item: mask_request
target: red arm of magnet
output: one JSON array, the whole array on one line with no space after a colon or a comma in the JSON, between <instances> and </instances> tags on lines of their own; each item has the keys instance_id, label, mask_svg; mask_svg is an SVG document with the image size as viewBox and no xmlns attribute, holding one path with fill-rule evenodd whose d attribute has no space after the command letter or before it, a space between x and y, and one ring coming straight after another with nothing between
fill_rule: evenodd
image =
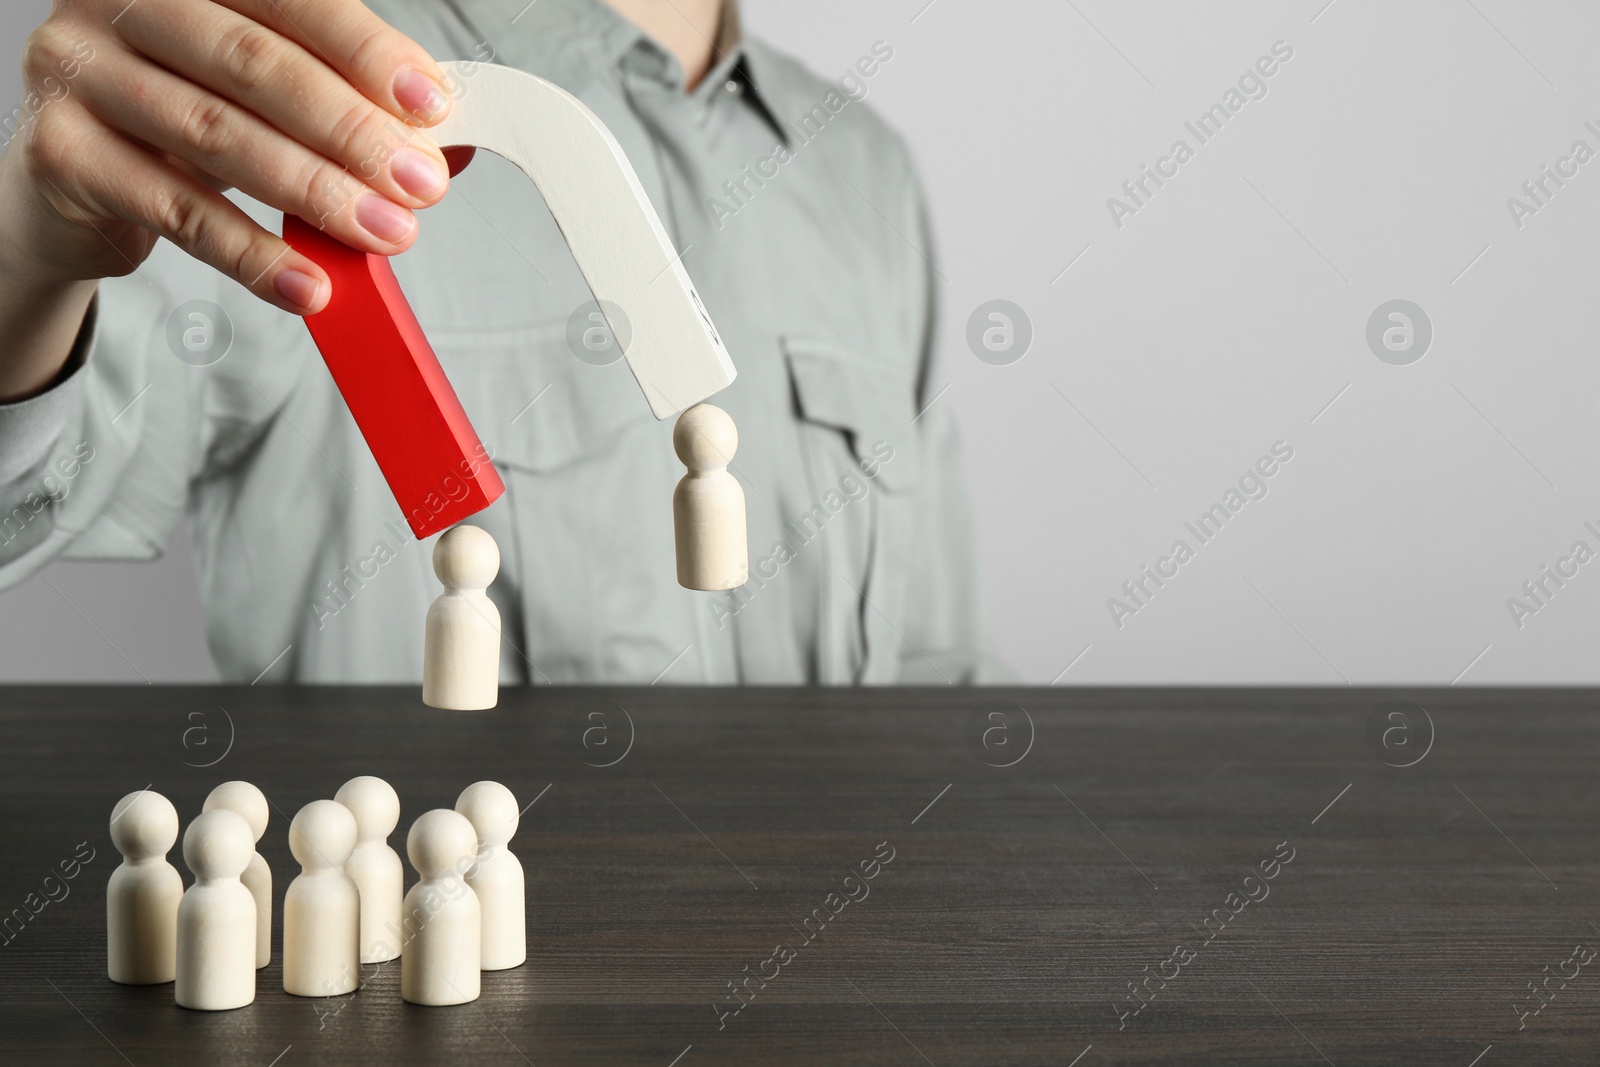
<instances>
[{"instance_id":1,"label":"red arm of magnet","mask_svg":"<svg viewBox=\"0 0 1600 1067\"><path fill-rule=\"evenodd\" d=\"M355 421L416 537L425 538L487 507L503 493L503 485L413 313L386 258L357 251L294 216L285 216L283 237L293 247L322 266L332 281L332 297L324 311L304 319Z\"/></svg>"}]
</instances>

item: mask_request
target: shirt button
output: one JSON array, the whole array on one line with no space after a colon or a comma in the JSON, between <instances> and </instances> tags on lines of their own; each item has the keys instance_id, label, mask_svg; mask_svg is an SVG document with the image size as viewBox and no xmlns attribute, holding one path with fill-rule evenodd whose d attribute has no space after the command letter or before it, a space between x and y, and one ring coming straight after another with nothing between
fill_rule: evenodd
<instances>
[{"instance_id":1,"label":"shirt button","mask_svg":"<svg viewBox=\"0 0 1600 1067\"><path fill-rule=\"evenodd\" d=\"M724 90L731 94L738 94L741 90L741 84L735 79L730 79L725 83Z\"/></svg>"}]
</instances>

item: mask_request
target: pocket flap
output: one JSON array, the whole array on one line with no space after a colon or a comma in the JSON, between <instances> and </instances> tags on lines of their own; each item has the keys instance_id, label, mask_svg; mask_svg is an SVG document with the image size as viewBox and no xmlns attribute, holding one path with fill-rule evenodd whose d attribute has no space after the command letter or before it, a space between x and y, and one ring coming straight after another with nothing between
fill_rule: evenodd
<instances>
[{"instance_id":1,"label":"pocket flap","mask_svg":"<svg viewBox=\"0 0 1600 1067\"><path fill-rule=\"evenodd\" d=\"M655 423L650 407L623 359L601 367L582 362L568 351L565 322L547 322L520 329L475 332L438 330L429 336L470 418L474 420L495 462L533 472L548 472L564 466L626 430Z\"/></svg>"},{"instance_id":2,"label":"pocket flap","mask_svg":"<svg viewBox=\"0 0 1600 1067\"><path fill-rule=\"evenodd\" d=\"M785 336L782 341L799 412L805 420L845 432L857 462L878 467L877 481L889 492L913 489L921 478L921 439L913 422L915 388L910 376L894 368L884 366L826 339L805 336ZM884 446L892 450L886 460Z\"/></svg>"}]
</instances>

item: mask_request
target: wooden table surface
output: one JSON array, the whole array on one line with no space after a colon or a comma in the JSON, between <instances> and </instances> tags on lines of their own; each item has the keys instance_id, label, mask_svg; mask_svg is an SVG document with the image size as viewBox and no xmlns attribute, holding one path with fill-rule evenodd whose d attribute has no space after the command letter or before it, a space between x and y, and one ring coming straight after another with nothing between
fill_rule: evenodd
<instances>
[{"instance_id":1,"label":"wooden table surface","mask_svg":"<svg viewBox=\"0 0 1600 1067\"><path fill-rule=\"evenodd\" d=\"M1600 1057L1600 845L1594 690L752 690L544 688L507 692L493 713L431 712L410 688L0 688L4 757L0 908L13 913L0 948L0 1063L367 1064L1036 1064L1595 1064ZM253 1006L218 1014L175 1008L171 987L121 988L105 978L104 886L117 862L106 825L116 798L147 785L173 799L186 824L214 784L238 777L262 786L275 810L261 849L274 870L276 929L292 866L285 831L294 811L360 773L386 777L402 796L401 850L410 821L480 778L505 782L527 806L513 846L527 870L529 963L485 978L480 1001L443 1009L403 1004L397 964L380 969L350 998L300 999L282 993L278 936ZM93 852L70 882L58 865Z\"/></svg>"}]
</instances>

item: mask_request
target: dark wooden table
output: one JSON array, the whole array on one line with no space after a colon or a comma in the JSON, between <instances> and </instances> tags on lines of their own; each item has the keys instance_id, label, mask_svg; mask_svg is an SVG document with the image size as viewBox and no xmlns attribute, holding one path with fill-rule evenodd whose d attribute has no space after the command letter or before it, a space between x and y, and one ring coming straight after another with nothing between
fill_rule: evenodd
<instances>
[{"instance_id":1,"label":"dark wooden table","mask_svg":"<svg viewBox=\"0 0 1600 1067\"><path fill-rule=\"evenodd\" d=\"M365 1064L1043 1064L1593 1064L1600 1060L1600 959L1600 868L1596 692L1584 690L614 690L540 689L509 692L491 714L425 710L413 689L77 688L1 688L0 909L16 909L0 949L0 1063ZM362 772L386 777L403 797L400 849L411 820L483 777L506 783L527 807L513 845L527 869L530 962L486 977L479 1002L445 1009L404 1005L394 964L349 998L310 1001L282 993L278 940L252 1006L223 1014L178 1010L170 987L120 988L105 978L104 888L117 859L106 826L115 799L147 785L171 798L186 821L217 782L240 777L263 787L275 809L262 850L273 867L278 905L294 872L285 832L293 812ZM88 848L94 855L70 882L49 875Z\"/></svg>"}]
</instances>

